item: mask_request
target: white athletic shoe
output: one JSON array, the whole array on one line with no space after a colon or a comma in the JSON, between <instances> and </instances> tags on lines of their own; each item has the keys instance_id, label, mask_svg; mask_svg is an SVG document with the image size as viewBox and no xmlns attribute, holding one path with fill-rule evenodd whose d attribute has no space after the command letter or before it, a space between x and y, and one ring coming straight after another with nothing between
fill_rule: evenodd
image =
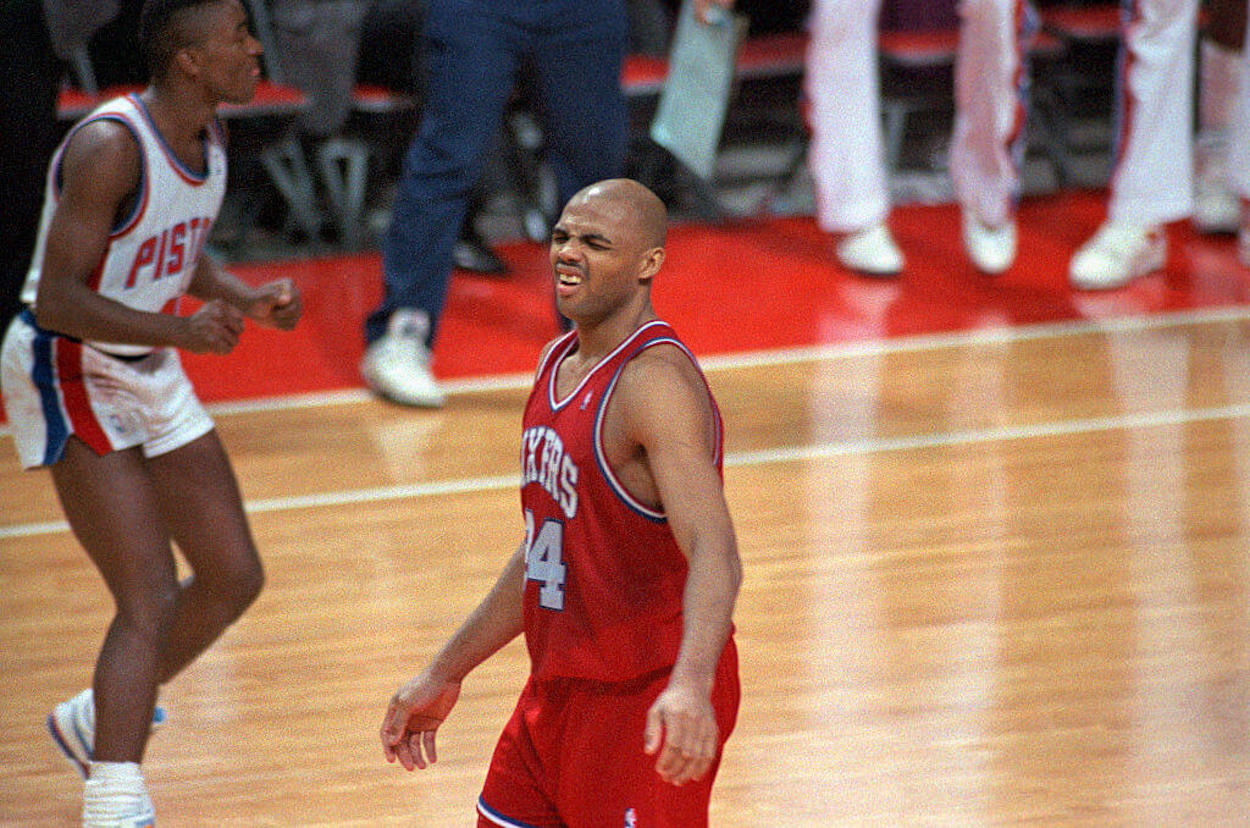
<instances>
[{"instance_id":1,"label":"white athletic shoe","mask_svg":"<svg viewBox=\"0 0 1250 828\"><path fill-rule=\"evenodd\" d=\"M404 405L432 408L441 407L445 402L445 393L434 378L429 368L431 355L424 342L430 327L428 317L421 311L401 308L391 315L385 334L367 347L361 365L362 376L371 389L379 396Z\"/></svg>"},{"instance_id":2,"label":"white athletic shoe","mask_svg":"<svg viewBox=\"0 0 1250 828\"><path fill-rule=\"evenodd\" d=\"M879 224L872 227L847 235L836 247L836 255L841 264L849 269L868 275L884 277L898 275L904 266L904 257L885 224Z\"/></svg>"},{"instance_id":3,"label":"white athletic shoe","mask_svg":"<svg viewBox=\"0 0 1250 828\"><path fill-rule=\"evenodd\" d=\"M979 271L993 275L1000 274L1010 267L1016 258L1018 237L1017 227L1014 221L1008 221L1002 225L995 227L983 223L969 210L963 210L962 216L963 241L970 260Z\"/></svg>"},{"instance_id":4,"label":"white athletic shoe","mask_svg":"<svg viewBox=\"0 0 1250 828\"><path fill-rule=\"evenodd\" d=\"M1069 276L1073 287L1085 290L1102 290L1118 288L1136 278L1161 269L1166 261L1166 239L1161 229L1107 221L1089 241L1079 249L1070 262Z\"/></svg>"},{"instance_id":5,"label":"white athletic shoe","mask_svg":"<svg viewBox=\"0 0 1250 828\"><path fill-rule=\"evenodd\" d=\"M47 718L47 727L54 742L66 759L71 762L84 778L88 777L90 763L93 757L95 710L92 690L88 688L75 696L56 705ZM165 709L158 705L154 708L151 730L155 730L166 721L167 715Z\"/></svg>"}]
</instances>

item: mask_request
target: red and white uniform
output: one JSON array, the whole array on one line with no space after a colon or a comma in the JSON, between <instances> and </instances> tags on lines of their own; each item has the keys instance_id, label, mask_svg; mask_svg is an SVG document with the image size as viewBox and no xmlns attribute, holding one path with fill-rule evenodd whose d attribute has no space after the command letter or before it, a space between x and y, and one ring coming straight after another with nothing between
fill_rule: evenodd
<instances>
[{"instance_id":1,"label":"red and white uniform","mask_svg":"<svg viewBox=\"0 0 1250 828\"><path fill-rule=\"evenodd\" d=\"M69 436L77 436L99 454L140 445L148 457L177 449L211 430L213 424L195 396L175 349L116 342L87 342L39 328L29 308L10 323L0 355L0 383L22 466L50 465L60 459ZM226 150L221 126L214 121L203 138L204 170L200 174L185 167L170 151L138 97L133 95L106 101L72 129L70 136L88 122L116 120L131 131L141 151L140 182L134 204L110 234L106 249L87 284L101 295L134 309L151 312L173 312L190 282L200 254L222 202L226 181ZM21 299L33 307L42 270L50 223L60 196L61 166L68 135L51 160L37 245Z\"/></svg>"},{"instance_id":2,"label":"red and white uniform","mask_svg":"<svg viewBox=\"0 0 1250 828\"><path fill-rule=\"evenodd\" d=\"M183 165L167 146L137 94L106 101L75 126L57 150L50 164L40 228L30 270L21 294L22 302L34 308L51 219L60 197L61 162L70 137L86 124L102 120L118 121L132 132L141 150L140 188L131 211L110 234L106 251L91 276L89 286L103 296L137 310L152 312L173 311L176 300L185 293L202 249L221 206L226 186L227 155L221 124L214 122L204 140L205 171L197 174ZM113 343L87 343L112 353L129 356L151 352L152 347Z\"/></svg>"},{"instance_id":3,"label":"red and white uniform","mask_svg":"<svg viewBox=\"0 0 1250 828\"><path fill-rule=\"evenodd\" d=\"M882 138L877 39L881 0L814 0L809 23L811 37L807 56L805 84L812 135L810 164L816 190L818 221L829 232L854 232L883 222L891 208ZM1025 0L960 0L961 28L956 70L956 116L950 158L952 180L958 200L983 223L998 226L1013 218L1019 193L1019 167L1022 156L1027 78L1022 68L1023 45L1036 29L1036 15Z\"/></svg>"},{"instance_id":4,"label":"red and white uniform","mask_svg":"<svg viewBox=\"0 0 1250 828\"><path fill-rule=\"evenodd\" d=\"M689 828L705 824L715 767L701 781L677 787L663 783L653 769L656 758L642 753L646 712L667 683L682 637L682 601L688 566L663 513L638 502L616 479L603 454L603 418L616 383L629 360L647 348L668 344L689 352L667 324L656 320L639 328L562 397L555 382L561 364L578 346L576 330L555 343L541 365L524 414L521 453L521 497L527 533L526 582L523 599L525 637L532 663L531 677L495 751L479 805L479 825L518 826L644 825ZM712 695L722 742L733 728L738 702L737 656L731 636L719 663ZM722 447L720 415L708 391L717 432L716 463L720 468Z\"/></svg>"}]
</instances>

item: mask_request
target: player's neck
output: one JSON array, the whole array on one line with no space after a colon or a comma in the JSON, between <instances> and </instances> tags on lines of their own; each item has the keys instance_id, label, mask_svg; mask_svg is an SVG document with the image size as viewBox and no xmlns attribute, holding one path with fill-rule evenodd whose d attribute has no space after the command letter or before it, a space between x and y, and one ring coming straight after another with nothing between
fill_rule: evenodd
<instances>
[{"instance_id":1,"label":"player's neck","mask_svg":"<svg viewBox=\"0 0 1250 828\"><path fill-rule=\"evenodd\" d=\"M158 130L171 146L178 146L191 141L197 142L215 115L215 107L204 103L187 92L170 85L159 85L154 83L146 88L140 96Z\"/></svg>"},{"instance_id":2,"label":"player's neck","mask_svg":"<svg viewBox=\"0 0 1250 828\"><path fill-rule=\"evenodd\" d=\"M578 338L578 355L580 360L588 364L596 364L610 353L643 325L658 318L649 302L642 307L629 312L619 313L601 320L577 322Z\"/></svg>"}]
</instances>

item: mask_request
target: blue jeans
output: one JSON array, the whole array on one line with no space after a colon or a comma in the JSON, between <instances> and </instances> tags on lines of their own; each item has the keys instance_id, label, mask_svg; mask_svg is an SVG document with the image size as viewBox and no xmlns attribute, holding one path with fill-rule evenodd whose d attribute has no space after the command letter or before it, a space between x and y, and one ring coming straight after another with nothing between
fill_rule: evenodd
<instances>
[{"instance_id":1,"label":"blue jeans","mask_svg":"<svg viewBox=\"0 0 1250 828\"><path fill-rule=\"evenodd\" d=\"M562 201L593 182L622 174L627 142L626 110L619 80L628 34L624 0L430 0L426 12L423 48L426 71L426 100L420 126L406 153L390 223L382 248L385 291L383 302L365 321L366 341L372 342L384 333L390 314L398 308L417 308L429 315L431 344L449 287L452 249L464 219L471 190L481 175L485 152L492 146L521 61L532 61L547 144L547 158L557 178Z\"/></svg>"}]
</instances>

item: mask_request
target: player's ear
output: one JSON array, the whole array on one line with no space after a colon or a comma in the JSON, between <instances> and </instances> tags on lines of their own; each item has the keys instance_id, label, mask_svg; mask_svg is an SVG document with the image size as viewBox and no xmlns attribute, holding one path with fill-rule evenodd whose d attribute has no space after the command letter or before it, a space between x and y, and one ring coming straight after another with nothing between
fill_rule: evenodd
<instances>
[{"instance_id":1,"label":"player's ear","mask_svg":"<svg viewBox=\"0 0 1250 828\"><path fill-rule=\"evenodd\" d=\"M649 282L661 268L665 258L665 250L661 247L656 247L646 251L643 255L639 275L639 281Z\"/></svg>"},{"instance_id":2,"label":"player's ear","mask_svg":"<svg viewBox=\"0 0 1250 828\"><path fill-rule=\"evenodd\" d=\"M200 64L199 55L193 46L184 46L174 54L172 63L184 74L191 77L199 76L200 71Z\"/></svg>"}]
</instances>

